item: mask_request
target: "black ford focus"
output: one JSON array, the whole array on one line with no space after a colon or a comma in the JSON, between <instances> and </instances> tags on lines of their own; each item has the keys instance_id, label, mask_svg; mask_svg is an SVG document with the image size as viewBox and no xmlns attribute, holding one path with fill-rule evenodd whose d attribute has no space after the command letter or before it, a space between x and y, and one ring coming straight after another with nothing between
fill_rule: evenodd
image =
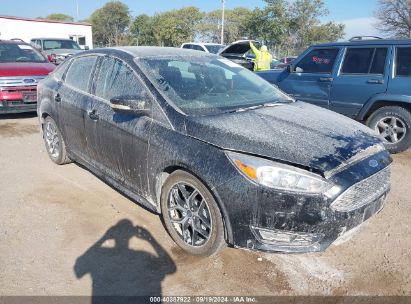
<instances>
[{"instance_id":1,"label":"black ford focus","mask_svg":"<svg viewBox=\"0 0 411 304\"><path fill-rule=\"evenodd\" d=\"M295 101L253 73L226 59L214 55L182 49L147 47L126 47L93 50L74 56L58 67L54 73L40 83L38 89L38 112L48 153L52 161L58 164L77 162L129 197L162 216L168 232L178 245L192 254L209 255L216 253L225 245L276 252L303 252L324 250L337 238L381 210L390 186L390 156L378 138L366 127L340 115L302 102Z\"/></svg>"}]
</instances>

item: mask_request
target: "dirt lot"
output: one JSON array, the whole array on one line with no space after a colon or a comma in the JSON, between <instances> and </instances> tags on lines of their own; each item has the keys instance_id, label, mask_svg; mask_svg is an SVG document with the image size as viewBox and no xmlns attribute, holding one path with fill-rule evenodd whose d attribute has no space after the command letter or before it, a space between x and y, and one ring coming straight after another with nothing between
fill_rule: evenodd
<instances>
[{"instance_id":1,"label":"dirt lot","mask_svg":"<svg viewBox=\"0 0 411 304\"><path fill-rule=\"evenodd\" d=\"M18 115L0 119L0 295L84 295L113 293L138 294L152 293L169 295L411 295L411 151L396 156L393 167L392 190L384 210L364 224L356 231L323 253L288 255L269 254L232 249L227 249L218 256L210 258L197 258L185 254L177 248L165 231L158 216L150 213L111 188L84 169L76 165L56 166L49 160L38 130L37 118L32 115ZM133 226L143 227L152 235L151 239L146 240L144 233L137 233Z\"/></svg>"}]
</instances>

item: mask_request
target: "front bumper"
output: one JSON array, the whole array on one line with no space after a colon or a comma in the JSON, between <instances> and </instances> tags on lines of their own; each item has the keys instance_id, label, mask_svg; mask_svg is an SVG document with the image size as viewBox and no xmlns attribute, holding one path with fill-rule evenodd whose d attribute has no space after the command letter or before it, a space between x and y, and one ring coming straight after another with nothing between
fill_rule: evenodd
<instances>
[{"instance_id":1,"label":"front bumper","mask_svg":"<svg viewBox=\"0 0 411 304\"><path fill-rule=\"evenodd\" d=\"M12 113L35 112L37 107L37 82L45 77L43 76L32 76L22 77L4 77L0 78L0 114Z\"/></svg>"},{"instance_id":2,"label":"front bumper","mask_svg":"<svg viewBox=\"0 0 411 304\"><path fill-rule=\"evenodd\" d=\"M341 187L341 191L331 198L321 194L315 195L299 194L275 190L252 184L243 177L235 177L217 190L221 196L222 191L226 192L221 199L225 202L229 201L232 206L226 210L235 210L229 215L233 236L232 245L236 247L273 252L304 252L323 251L343 234L364 222L383 208L385 199L390 189L390 169L389 164L391 160L389 153L385 151L371 157L378 160L378 167L372 167L368 165L370 158L352 166L330 178L335 184ZM235 193L235 189L243 189L241 194Z\"/></svg>"}]
</instances>

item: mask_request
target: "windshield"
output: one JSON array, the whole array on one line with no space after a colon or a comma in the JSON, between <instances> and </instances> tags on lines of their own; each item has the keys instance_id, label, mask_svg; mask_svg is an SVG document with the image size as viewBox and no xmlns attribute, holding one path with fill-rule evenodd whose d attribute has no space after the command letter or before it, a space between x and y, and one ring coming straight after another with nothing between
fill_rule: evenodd
<instances>
[{"instance_id":1,"label":"windshield","mask_svg":"<svg viewBox=\"0 0 411 304\"><path fill-rule=\"evenodd\" d=\"M238 110L270 103L293 101L289 97L255 74L225 58L214 56L206 55L204 56L189 56L151 57L139 59L137 62L145 73L159 90L170 101L187 115L206 115Z\"/></svg>"},{"instance_id":2,"label":"windshield","mask_svg":"<svg viewBox=\"0 0 411 304\"><path fill-rule=\"evenodd\" d=\"M44 50L61 49L70 49L79 50L81 49L77 43L71 40L43 40Z\"/></svg>"},{"instance_id":3,"label":"windshield","mask_svg":"<svg viewBox=\"0 0 411 304\"><path fill-rule=\"evenodd\" d=\"M225 46L221 44L214 44L212 45L204 45L210 53L217 54L219 50L223 48Z\"/></svg>"},{"instance_id":4,"label":"windshield","mask_svg":"<svg viewBox=\"0 0 411 304\"><path fill-rule=\"evenodd\" d=\"M46 58L40 53L34 49L30 45L24 44L14 44L0 44L0 62L4 63L11 62L47 62Z\"/></svg>"}]
</instances>

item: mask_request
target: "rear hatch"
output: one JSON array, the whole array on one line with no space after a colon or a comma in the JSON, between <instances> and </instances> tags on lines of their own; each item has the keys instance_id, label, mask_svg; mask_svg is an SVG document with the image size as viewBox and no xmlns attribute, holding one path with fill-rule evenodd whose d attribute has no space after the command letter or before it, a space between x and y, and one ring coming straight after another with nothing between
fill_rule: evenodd
<instances>
[{"instance_id":1,"label":"rear hatch","mask_svg":"<svg viewBox=\"0 0 411 304\"><path fill-rule=\"evenodd\" d=\"M234 42L231 44L222 49L218 54L221 56L231 60L232 61L252 71L254 67L254 63L246 58L245 57L246 53L250 51L251 50L250 45L250 41L252 41L253 40L241 40ZM255 41L253 41L254 45L258 48L261 47L259 43Z\"/></svg>"}]
</instances>

